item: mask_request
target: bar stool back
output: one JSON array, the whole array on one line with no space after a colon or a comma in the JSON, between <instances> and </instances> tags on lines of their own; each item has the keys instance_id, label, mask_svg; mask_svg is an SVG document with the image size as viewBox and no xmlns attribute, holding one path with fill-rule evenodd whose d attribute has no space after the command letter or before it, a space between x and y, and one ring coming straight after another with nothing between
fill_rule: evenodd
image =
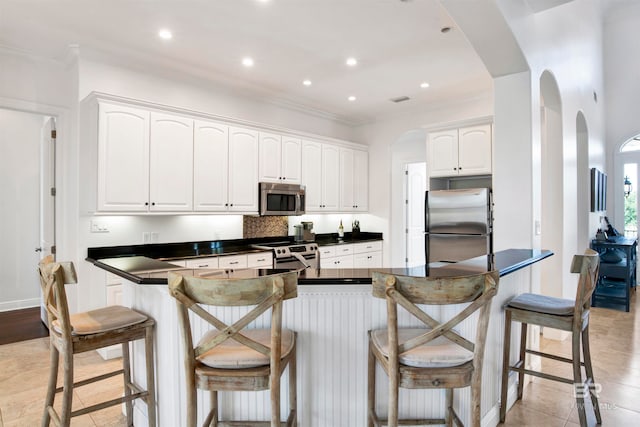
<instances>
[{"instance_id":1,"label":"bar stool back","mask_svg":"<svg viewBox=\"0 0 640 427\"><path fill-rule=\"evenodd\" d=\"M480 427L481 378L491 299L496 295L499 278L497 271L469 276L434 278L426 277L411 277L373 272L373 296L387 300L387 329L369 331L368 388L368 426L386 425L390 427L401 425L462 424L453 407L453 389L471 386L471 424ZM398 419L398 399L399 388L446 388L445 419ZM389 378L388 420L379 419L375 409L375 370L376 362L380 363ZM441 322L428 315L417 304L433 305L466 304L458 313L445 322ZM453 329L478 310L475 342L469 341ZM398 304L426 325L421 328L398 328Z\"/></svg>"},{"instance_id":2,"label":"bar stool back","mask_svg":"<svg viewBox=\"0 0 640 427\"><path fill-rule=\"evenodd\" d=\"M187 414L186 427L196 427L197 415L196 389L210 390L211 409L203 424L207 426L241 425L246 426L263 425L280 426L280 378L287 366L289 367L289 412L286 422L287 426L297 426L296 363L296 332L282 328L282 301L297 297L297 271L281 274L245 279L226 279L185 276L174 273L169 274L169 292L177 301L178 315L183 344L187 393ZM271 403L271 422L245 421L218 421L218 391L257 391L270 389ZM202 306L256 306L230 326L218 319ZM189 317L189 310L215 327L194 343ZM271 309L271 329L253 329L247 328L256 318Z\"/></svg>"},{"instance_id":3,"label":"bar stool back","mask_svg":"<svg viewBox=\"0 0 640 427\"><path fill-rule=\"evenodd\" d=\"M570 300L528 293L522 294L512 299L505 307L505 328L500 417L501 423L505 420L507 408L508 375L510 371L518 372L517 400L522 399L525 374L574 385L579 417L581 426L587 426L587 416L584 397L589 394L597 422L601 424L601 419L592 368L589 343L589 320L591 297L597 283L599 266L599 254L588 248L583 255L574 255L570 272L579 274L576 296L575 300ZM530 324L572 332L572 359L533 350L527 348L527 327ZM525 357L527 353L572 364L573 368L573 378L566 378L525 368ZM521 332L519 359L514 366L510 366L511 322L521 322ZM583 382L580 366L584 366L586 375ZM580 352L581 346L584 359L582 363Z\"/></svg>"},{"instance_id":4,"label":"bar stool back","mask_svg":"<svg viewBox=\"0 0 640 427\"><path fill-rule=\"evenodd\" d=\"M77 276L72 262L54 263L52 256L47 256L39 264L39 271L50 335L50 352L51 366L42 425L47 427L52 420L56 426L69 426L71 418L108 407L125 403L127 420L127 425L133 425L133 415L132 400L141 398L147 405L147 414L150 426L156 426L155 382L153 358L153 334L154 320L136 311L120 306L111 306L86 312L70 315L64 284L77 283ZM79 381L74 382L74 354L106 347L115 344L122 344L123 368L115 371ZM74 411L71 410L74 388L100 381L123 373L124 381L124 396ZM147 390L142 389L132 382L129 355L129 342L140 339L145 340ZM60 354L63 358L63 387L57 387L58 367ZM54 408L55 394L62 391L62 407L59 413Z\"/></svg>"}]
</instances>

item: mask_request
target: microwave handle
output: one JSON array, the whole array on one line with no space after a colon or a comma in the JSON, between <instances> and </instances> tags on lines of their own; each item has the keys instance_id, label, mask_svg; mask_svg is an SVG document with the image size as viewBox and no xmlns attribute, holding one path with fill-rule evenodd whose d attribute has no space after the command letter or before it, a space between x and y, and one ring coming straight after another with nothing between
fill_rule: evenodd
<instances>
[{"instance_id":1,"label":"microwave handle","mask_svg":"<svg viewBox=\"0 0 640 427\"><path fill-rule=\"evenodd\" d=\"M299 193L297 193L296 196L296 213L298 213L301 209L300 210L301 204L301 198Z\"/></svg>"}]
</instances>

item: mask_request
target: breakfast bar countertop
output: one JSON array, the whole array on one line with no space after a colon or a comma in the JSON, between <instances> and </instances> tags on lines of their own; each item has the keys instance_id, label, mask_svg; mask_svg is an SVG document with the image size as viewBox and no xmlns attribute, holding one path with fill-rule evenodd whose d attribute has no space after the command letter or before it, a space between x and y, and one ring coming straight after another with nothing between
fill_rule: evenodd
<instances>
[{"instance_id":1,"label":"breakfast bar countertop","mask_svg":"<svg viewBox=\"0 0 640 427\"><path fill-rule=\"evenodd\" d=\"M469 275L496 269L503 276L528 266L552 255L552 251L529 249L506 249L487 256L483 256L456 263L434 263L429 266L422 266L410 268L342 269L300 269L298 284L303 285L328 284L371 284L371 271L382 271L399 275L440 277ZM101 268L135 283L142 285L158 285L167 284L168 271L172 271L187 275L233 278L248 278L284 272L290 270L262 269L240 269L236 270L184 268L166 261L162 261L144 256L121 256L117 257L96 259L89 257L86 260Z\"/></svg>"}]
</instances>

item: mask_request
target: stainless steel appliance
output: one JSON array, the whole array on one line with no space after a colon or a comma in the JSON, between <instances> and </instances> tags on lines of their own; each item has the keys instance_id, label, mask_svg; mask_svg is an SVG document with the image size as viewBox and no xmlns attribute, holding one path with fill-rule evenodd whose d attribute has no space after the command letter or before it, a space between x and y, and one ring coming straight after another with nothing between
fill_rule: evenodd
<instances>
[{"instance_id":1,"label":"stainless steel appliance","mask_svg":"<svg viewBox=\"0 0 640 427\"><path fill-rule=\"evenodd\" d=\"M475 188L473 189L427 191L425 199L425 247L427 264L435 262L456 262L492 253L492 208L491 191L487 188Z\"/></svg>"},{"instance_id":2,"label":"stainless steel appliance","mask_svg":"<svg viewBox=\"0 0 640 427\"><path fill-rule=\"evenodd\" d=\"M274 269L294 269L319 268L319 256L318 245L314 243L292 243L288 241L284 242L278 242L252 245L255 249L272 250L274 254Z\"/></svg>"},{"instance_id":3,"label":"stainless steel appliance","mask_svg":"<svg viewBox=\"0 0 640 427\"><path fill-rule=\"evenodd\" d=\"M259 197L260 215L264 216L273 215L284 215L288 216L297 215L303 215L305 212L305 186L294 184L271 183L261 182L259 185Z\"/></svg>"},{"instance_id":4,"label":"stainless steel appliance","mask_svg":"<svg viewBox=\"0 0 640 427\"><path fill-rule=\"evenodd\" d=\"M298 225L294 225L294 242L311 242L315 241L315 234L313 231L313 222L309 221L303 221Z\"/></svg>"}]
</instances>

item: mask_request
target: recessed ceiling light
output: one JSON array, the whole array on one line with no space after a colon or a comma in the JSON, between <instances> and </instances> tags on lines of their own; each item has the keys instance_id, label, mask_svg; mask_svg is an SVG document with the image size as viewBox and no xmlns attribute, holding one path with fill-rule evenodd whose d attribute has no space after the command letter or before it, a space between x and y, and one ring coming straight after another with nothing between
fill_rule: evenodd
<instances>
[{"instance_id":1,"label":"recessed ceiling light","mask_svg":"<svg viewBox=\"0 0 640 427\"><path fill-rule=\"evenodd\" d=\"M357 61L356 58L350 57L351 58L347 58L346 63L349 66L353 66L357 65Z\"/></svg>"},{"instance_id":2,"label":"recessed ceiling light","mask_svg":"<svg viewBox=\"0 0 640 427\"><path fill-rule=\"evenodd\" d=\"M348 100L352 102L356 100L356 97L352 95L348 97Z\"/></svg>"},{"instance_id":3,"label":"recessed ceiling light","mask_svg":"<svg viewBox=\"0 0 640 427\"><path fill-rule=\"evenodd\" d=\"M303 82L302 81L303 85L307 86L311 86L312 84L311 80L307 79L306 78Z\"/></svg>"},{"instance_id":4,"label":"recessed ceiling light","mask_svg":"<svg viewBox=\"0 0 640 427\"><path fill-rule=\"evenodd\" d=\"M253 59L249 57L246 57L242 59L242 65L244 65L246 67L251 67L254 65L254 61Z\"/></svg>"},{"instance_id":5,"label":"recessed ceiling light","mask_svg":"<svg viewBox=\"0 0 640 427\"><path fill-rule=\"evenodd\" d=\"M172 39L172 32L167 29L162 29L158 32L158 36L162 39L164 40L168 40Z\"/></svg>"},{"instance_id":6,"label":"recessed ceiling light","mask_svg":"<svg viewBox=\"0 0 640 427\"><path fill-rule=\"evenodd\" d=\"M422 82L420 85L420 87L424 89L424 88L428 88L430 85L430 84L426 82Z\"/></svg>"}]
</instances>

